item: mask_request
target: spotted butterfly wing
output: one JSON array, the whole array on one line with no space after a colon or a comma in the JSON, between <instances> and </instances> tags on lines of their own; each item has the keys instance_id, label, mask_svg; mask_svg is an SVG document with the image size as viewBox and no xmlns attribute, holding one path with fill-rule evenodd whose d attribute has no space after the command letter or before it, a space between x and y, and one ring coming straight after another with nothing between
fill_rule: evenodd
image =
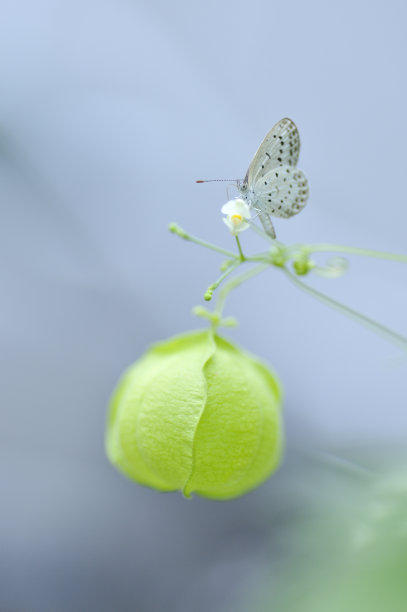
<instances>
[{"instance_id":1,"label":"spotted butterfly wing","mask_svg":"<svg viewBox=\"0 0 407 612\"><path fill-rule=\"evenodd\" d=\"M270 171L262 177L259 177L254 186L255 199L252 204L253 209L266 214L282 218L288 218L300 212L306 204L309 193L308 183L306 177L301 171L294 167L286 165L282 165Z\"/></svg>"},{"instance_id":2,"label":"spotted butterfly wing","mask_svg":"<svg viewBox=\"0 0 407 612\"><path fill-rule=\"evenodd\" d=\"M295 168L298 161L300 148L300 140L297 127L291 119L283 118L268 133L255 154L244 179L240 185L241 194L253 209L257 211L266 233L273 238L277 238L275 232L270 215L282 218L288 218L300 212L307 202L309 192L307 180L303 173Z\"/></svg>"},{"instance_id":3,"label":"spotted butterfly wing","mask_svg":"<svg viewBox=\"0 0 407 612\"><path fill-rule=\"evenodd\" d=\"M296 166L299 157L300 145L300 139L298 129L292 120L288 118L284 118L277 123L267 134L259 147L252 160L247 171L244 181L251 187L261 177L277 166L283 165Z\"/></svg>"}]
</instances>

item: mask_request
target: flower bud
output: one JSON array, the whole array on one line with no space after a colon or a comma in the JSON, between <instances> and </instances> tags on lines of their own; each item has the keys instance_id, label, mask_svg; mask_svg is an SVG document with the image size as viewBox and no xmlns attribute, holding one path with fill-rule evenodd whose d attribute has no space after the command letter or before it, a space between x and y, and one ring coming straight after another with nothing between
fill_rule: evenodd
<instances>
[{"instance_id":1,"label":"flower bud","mask_svg":"<svg viewBox=\"0 0 407 612\"><path fill-rule=\"evenodd\" d=\"M187 498L193 492L205 497L217 499L226 499L240 496L263 482L278 466L282 452L281 389L276 375L255 358L210 331L198 331L175 337L154 346L125 372L112 397L106 435L106 451L111 462L122 472L139 483L163 491L181 490Z\"/></svg>"}]
</instances>

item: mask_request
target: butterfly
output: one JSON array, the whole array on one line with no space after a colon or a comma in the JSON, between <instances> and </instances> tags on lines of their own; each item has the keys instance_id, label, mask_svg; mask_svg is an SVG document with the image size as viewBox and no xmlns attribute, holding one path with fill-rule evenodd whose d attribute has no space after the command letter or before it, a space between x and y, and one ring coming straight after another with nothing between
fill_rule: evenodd
<instances>
[{"instance_id":1,"label":"butterfly","mask_svg":"<svg viewBox=\"0 0 407 612\"><path fill-rule=\"evenodd\" d=\"M288 118L283 118L269 131L260 145L251 162L244 179L238 182L237 186L243 200L257 213L266 233L272 238L277 238L270 216L282 218L289 218L299 213L306 205L309 194L308 182L304 174L296 168L299 156L300 146L300 139L298 129L292 120Z\"/></svg>"}]
</instances>

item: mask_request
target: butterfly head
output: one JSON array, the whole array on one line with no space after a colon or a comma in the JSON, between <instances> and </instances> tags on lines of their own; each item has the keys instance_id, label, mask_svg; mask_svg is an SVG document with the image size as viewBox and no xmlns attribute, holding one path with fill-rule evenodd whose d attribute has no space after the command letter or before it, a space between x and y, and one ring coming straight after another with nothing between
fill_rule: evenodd
<instances>
[{"instance_id":1,"label":"butterfly head","mask_svg":"<svg viewBox=\"0 0 407 612\"><path fill-rule=\"evenodd\" d=\"M254 192L252 188L249 188L248 182L244 179L237 182L237 187L239 191L242 198L246 201L248 205L252 207L253 203L255 200L255 196Z\"/></svg>"},{"instance_id":2,"label":"butterfly head","mask_svg":"<svg viewBox=\"0 0 407 612\"><path fill-rule=\"evenodd\" d=\"M247 181L243 180L238 180L237 182L237 186L239 190L242 195L247 193L248 189L248 186Z\"/></svg>"}]
</instances>

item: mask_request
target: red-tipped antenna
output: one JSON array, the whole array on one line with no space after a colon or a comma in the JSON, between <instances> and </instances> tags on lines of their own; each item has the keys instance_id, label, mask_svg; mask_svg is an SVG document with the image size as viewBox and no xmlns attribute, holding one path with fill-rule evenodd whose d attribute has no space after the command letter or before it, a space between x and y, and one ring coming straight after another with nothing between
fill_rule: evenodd
<instances>
[{"instance_id":1,"label":"red-tipped antenna","mask_svg":"<svg viewBox=\"0 0 407 612\"><path fill-rule=\"evenodd\" d=\"M209 180L197 180L194 182L198 183L215 182L237 182L241 179L211 179Z\"/></svg>"}]
</instances>

